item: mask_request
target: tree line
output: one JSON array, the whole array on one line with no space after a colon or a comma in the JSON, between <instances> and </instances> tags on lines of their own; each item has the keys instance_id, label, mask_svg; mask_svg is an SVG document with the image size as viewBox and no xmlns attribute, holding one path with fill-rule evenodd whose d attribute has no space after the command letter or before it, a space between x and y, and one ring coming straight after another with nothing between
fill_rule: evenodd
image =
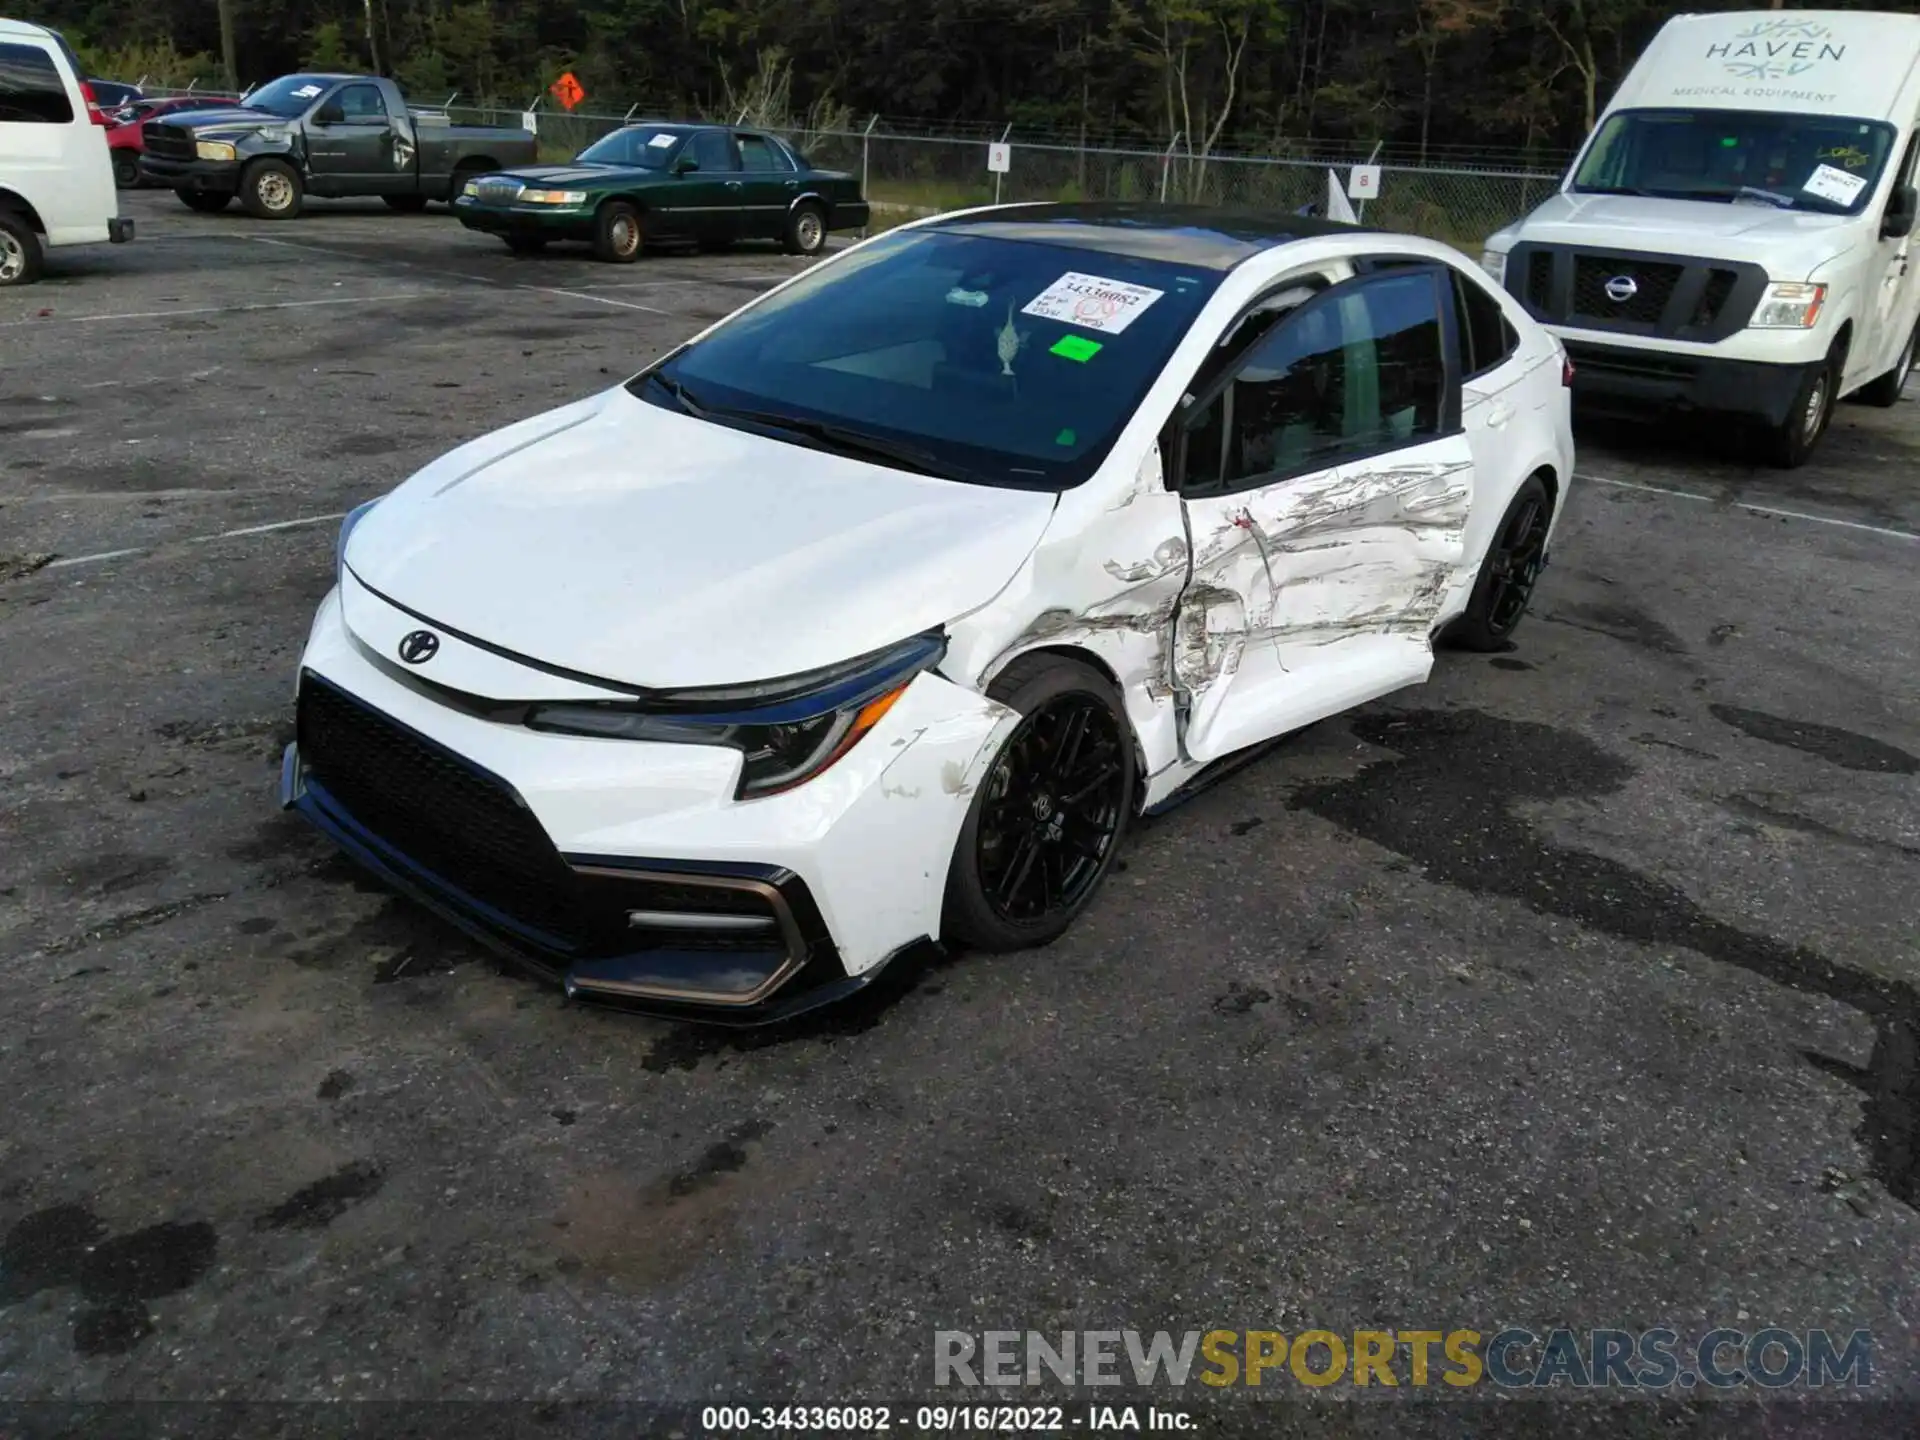
<instances>
[{"instance_id":1,"label":"tree line","mask_svg":"<svg viewBox=\"0 0 1920 1440\"><path fill-rule=\"evenodd\" d=\"M586 109L715 114L777 100L812 118L879 115L937 129L962 123L1013 125L1018 132L1178 146L1190 152L1284 153L1305 139L1385 145L1398 157L1432 156L1462 147L1553 153L1577 146L1612 86L1660 24L1679 10L1767 8L1763 0L1298 0L805 0L216 0L44 0L37 18L64 30L103 77L166 84L257 83L298 68L374 69L394 77L415 101L525 105L567 70L586 88ZM1823 8L1876 9L1872 1L1824 0ZM1906 8L1913 0L1879 0L1877 8Z\"/></svg>"}]
</instances>

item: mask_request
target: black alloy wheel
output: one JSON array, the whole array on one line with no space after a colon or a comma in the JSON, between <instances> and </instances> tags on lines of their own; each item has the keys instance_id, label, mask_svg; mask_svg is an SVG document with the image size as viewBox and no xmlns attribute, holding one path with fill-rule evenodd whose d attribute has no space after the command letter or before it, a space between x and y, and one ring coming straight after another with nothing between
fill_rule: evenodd
<instances>
[{"instance_id":1,"label":"black alloy wheel","mask_svg":"<svg viewBox=\"0 0 1920 1440\"><path fill-rule=\"evenodd\" d=\"M1542 480L1536 475L1525 480L1511 501L1482 564L1466 611L1447 629L1446 640L1465 649L1484 652L1502 650L1526 613L1547 558L1547 543L1552 521L1552 503Z\"/></svg>"}]
</instances>

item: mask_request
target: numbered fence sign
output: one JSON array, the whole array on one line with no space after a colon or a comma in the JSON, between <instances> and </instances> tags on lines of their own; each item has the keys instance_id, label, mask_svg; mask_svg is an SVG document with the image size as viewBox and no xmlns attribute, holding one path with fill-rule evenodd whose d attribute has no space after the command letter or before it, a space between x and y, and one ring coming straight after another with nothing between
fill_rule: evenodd
<instances>
[{"instance_id":1,"label":"numbered fence sign","mask_svg":"<svg viewBox=\"0 0 1920 1440\"><path fill-rule=\"evenodd\" d=\"M1380 191L1382 167L1375 165L1358 165L1351 169L1348 188L1349 197L1358 200L1378 199Z\"/></svg>"},{"instance_id":2,"label":"numbered fence sign","mask_svg":"<svg viewBox=\"0 0 1920 1440\"><path fill-rule=\"evenodd\" d=\"M987 168L991 173L1002 174L1010 172L1011 144L995 142L989 145Z\"/></svg>"}]
</instances>

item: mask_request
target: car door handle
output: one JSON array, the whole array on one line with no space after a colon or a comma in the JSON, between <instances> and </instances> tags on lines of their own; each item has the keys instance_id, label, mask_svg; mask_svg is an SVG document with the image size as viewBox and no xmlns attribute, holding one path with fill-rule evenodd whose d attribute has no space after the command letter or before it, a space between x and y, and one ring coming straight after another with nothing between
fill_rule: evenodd
<instances>
[{"instance_id":1,"label":"car door handle","mask_svg":"<svg viewBox=\"0 0 1920 1440\"><path fill-rule=\"evenodd\" d=\"M726 182L726 188L731 191L740 191L743 187L743 182L739 181Z\"/></svg>"},{"instance_id":2,"label":"car door handle","mask_svg":"<svg viewBox=\"0 0 1920 1440\"><path fill-rule=\"evenodd\" d=\"M1485 424L1489 429L1502 429L1514 418L1515 410L1503 402L1496 402L1491 403L1486 413Z\"/></svg>"}]
</instances>

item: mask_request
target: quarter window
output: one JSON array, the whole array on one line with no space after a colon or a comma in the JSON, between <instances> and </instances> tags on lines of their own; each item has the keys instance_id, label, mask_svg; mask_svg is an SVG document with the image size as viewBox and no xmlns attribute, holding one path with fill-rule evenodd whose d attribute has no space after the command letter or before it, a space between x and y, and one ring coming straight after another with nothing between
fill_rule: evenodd
<instances>
[{"instance_id":1,"label":"quarter window","mask_svg":"<svg viewBox=\"0 0 1920 1440\"><path fill-rule=\"evenodd\" d=\"M0 122L65 124L73 122L74 110L52 55L38 46L0 43Z\"/></svg>"},{"instance_id":2,"label":"quarter window","mask_svg":"<svg viewBox=\"0 0 1920 1440\"><path fill-rule=\"evenodd\" d=\"M1234 377L1190 424L1182 490L1190 495L1227 493L1435 438L1440 432L1446 381L1443 327L1434 271L1383 274L1337 288L1284 321L1256 346Z\"/></svg>"},{"instance_id":3,"label":"quarter window","mask_svg":"<svg viewBox=\"0 0 1920 1440\"><path fill-rule=\"evenodd\" d=\"M1450 271L1458 310L1463 372L1468 378L1483 374L1499 366L1512 356L1519 344L1519 335L1507 318L1503 308L1481 285L1456 271Z\"/></svg>"}]
</instances>

